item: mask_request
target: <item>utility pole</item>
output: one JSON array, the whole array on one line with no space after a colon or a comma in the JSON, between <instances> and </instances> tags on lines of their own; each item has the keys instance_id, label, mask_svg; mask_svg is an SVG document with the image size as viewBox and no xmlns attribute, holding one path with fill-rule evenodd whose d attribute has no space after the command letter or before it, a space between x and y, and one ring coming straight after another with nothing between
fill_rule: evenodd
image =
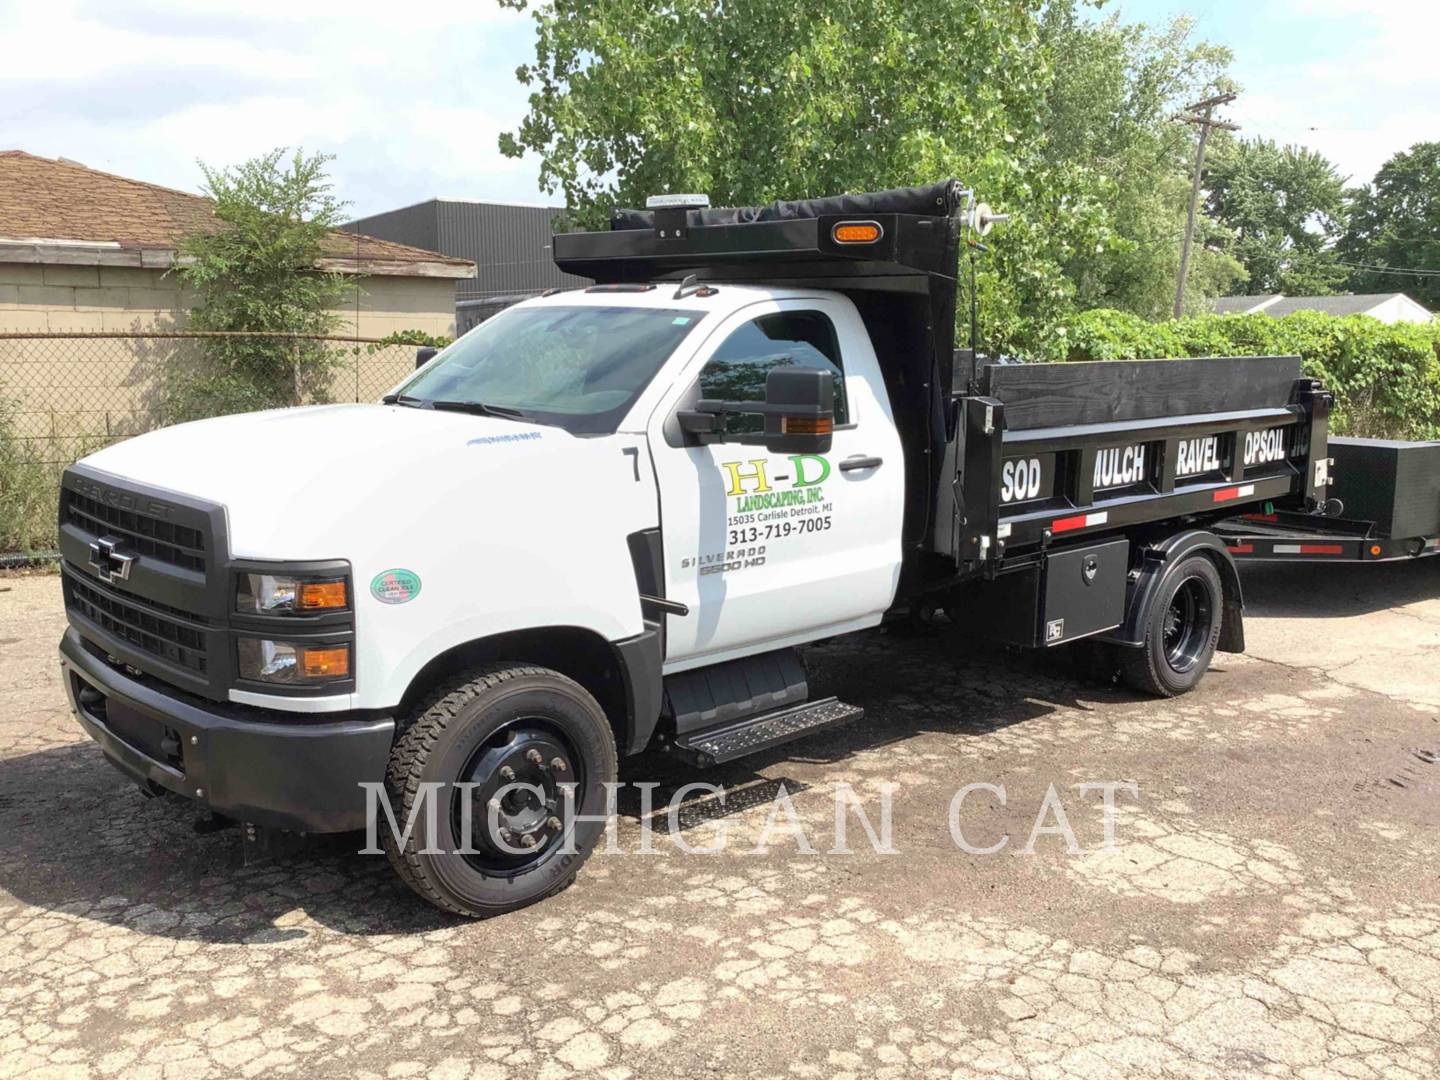
<instances>
[{"instance_id":1,"label":"utility pole","mask_svg":"<svg viewBox=\"0 0 1440 1080\"><path fill-rule=\"evenodd\" d=\"M1198 125L1200 129L1195 167L1180 261L1173 315L1178 319L1182 316L1186 280L1206 148L1209 134L1213 127L1232 131L1239 130L1239 125L1223 121L1212 119L1213 108L1233 102L1237 95L1233 92L1218 95L1187 106L1183 113L1177 115L1172 119Z\"/></svg>"}]
</instances>

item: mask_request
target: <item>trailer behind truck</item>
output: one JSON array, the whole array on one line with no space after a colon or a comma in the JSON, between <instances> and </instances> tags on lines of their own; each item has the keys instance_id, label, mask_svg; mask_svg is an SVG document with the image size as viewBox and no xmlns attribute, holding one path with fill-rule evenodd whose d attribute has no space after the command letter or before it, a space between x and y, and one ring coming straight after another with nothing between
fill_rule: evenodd
<instances>
[{"instance_id":1,"label":"trailer behind truck","mask_svg":"<svg viewBox=\"0 0 1440 1080\"><path fill-rule=\"evenodd\" d=\"M334 833L367 825L366 786L381 784L400 823L437 798L436 835L383 833L394 868L421 896L445 910L481 917L533 902L568 884L595 844L619 757L657 746L703 769L864 718L806 678L803 645L935 609L1001 640L1038 649L1101 641L1142 691L1175 696L1196 686L1216 651L1244 648L1241 583L1214 523L1265 503L1302 512L1327 500L1329 393L1288 357L1096 364L987 365L954 345L958 256L985 224L971 193L953 181L921 188L718 211L675 197L650 210L617 212L610 231L556 236L556 264L596 283L517 304L458 339L377 403L280 410L180 425L101 450L64 474L60 524L68 627L60 648L75 716L115 765L150 791L169 791L251 827Z\"/></svg>"}]
</instances>

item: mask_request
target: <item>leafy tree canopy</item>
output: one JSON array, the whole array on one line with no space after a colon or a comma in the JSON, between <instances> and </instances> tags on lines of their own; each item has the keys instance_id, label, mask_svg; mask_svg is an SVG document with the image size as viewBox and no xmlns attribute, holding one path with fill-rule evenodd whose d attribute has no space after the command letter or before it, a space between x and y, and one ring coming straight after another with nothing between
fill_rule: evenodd
<instances>
[{"instance_id":1,"label":"leafy tree canopy","mask_svg":"<svg viewBox=\"0 0 1440 1080\"><path fill-rule=\"evenodd\" d=\"M1034 356L1064 353L1057 327L1078 301L1105 294L1147 313L1165 290L1148 279L1178 261L1188 131L1163 119L1183 95L1209 86L1229 59L1222 51L1188 44L1184 25L1156 36L1075 17L1074 4L1024 0L823 0L780 5L760 0L681 0L662 6L627 0L554 0L536 9L536 61L516 73L532 89L529 112L518 130L501 137L501 149L510 156L538 153L543 186L563 192L576 224L601 226L611 205L639 205L646 195L667 191L705 191L718 206L917 184L956 175L1015 217L984 263L980 293L988 344ZM1218 255L1194 277L1206 290L1237 276L1236 264ZM1157 183L1146 166L1179 171L1180 182ZM501 0L519 9L527 0Z\"/></svg>"},{"instance_id":2,"label":"leafy tree canopy","mask_svg":"<svg viewBox=\"0 0 1440 1080\"><path fill-rule=\"evenodd\" d=\"M1397 154L1383 165L1372 183L1352 193L1350 226L1338 247L1350 270L1349 287L1354 292L1405 292L1434 311L1440 308L1440 142L1423 142ZM1396 272L1395 267L1421 271L1417 273Z\"/></svg>"},{"instance_id":3,"label":"leafy tree canopy","mask_svg":"<svg viewBox=\"0 0 1440 1080\"><path fill-rule=\"evenodd\" d=\"M297 151L287 160L281 148L231 168L218 170L200 163L219 228L195 233L182 241L177 276L196 296L189 321L192 330L261 333L275 336L205 339L203 354L193 358L177 356L162 364L156 411L163 422L326 399L335 357L323 343L296 336L330 334L341 321L335 310L355 279L316 270L326 236L341 222L344 204L335 198L325 169L330 156Z\"/></svg>"},{"instance_id":4,"label":"leafy tree canopy","mask_svg":"<svg viewBox=\"0 0 1440 1080\"><path fill-rule=\"evenodd\" d=\"M1043 152L1048 161L1086 170L1101 188L1109 229L1105 243L1068 259L1064 268L1076 287L1075 303L1079 308L1115 307L1149 317L1170 313L1193 168L1195 129L1170 119L1182 105L1230 86L1225 73L1231 59L1229 49L1193 40L1193 21L1182 17L1159 29L1122 22L1115 16L1099 21L1084 17L1074 5L1054 4L1045 13L1041 33L1057 60L1049 92ZM1242 267L1217 243L1222 234L1215 221L1199 216L1188 281L1189 292L1198 297L1217 295L1245 276Z\"/></svg>"},{"instance_id":5,"label":"leafy tree canopy","mask_svg":"<svg viewBox=\"0 0 1440 1080\"><path fill-rule=\"evenodd\" d=\"M1318 152L1301 147L1280 146L1268 139L1228 139L1217 143L1207 174L1209 213L1232 234L1231 250L1248 271L1247 294L1327 295L1338 290L1347 277L1331 239L1342 230L1346 215L1345 184L1332 163Z\"/></svg>"}]
</instances>

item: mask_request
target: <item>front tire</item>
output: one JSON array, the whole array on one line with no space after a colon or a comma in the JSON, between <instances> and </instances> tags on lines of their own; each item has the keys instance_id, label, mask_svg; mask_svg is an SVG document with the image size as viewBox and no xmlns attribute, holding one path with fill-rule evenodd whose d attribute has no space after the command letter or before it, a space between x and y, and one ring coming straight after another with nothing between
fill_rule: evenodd
<instances>
[{"instance_id":1,"label":"front tire","mask_svg":"<svg viewBox=\"0 0 1440 1080\"><path fill-rule=\"evenodd\" d=\"M392 749L387 770L387 788L395 819L403 832L419 800L435 799L433 847L427 834L428 806L423 806L403 846L385 821L380 823L386 852L400 877L425 900L450 913L482 918L522 908L569 886L605 828L602 820L571 823L563 788L574 784L574 810L583 817L603 816L617 769L614 737L608 720L595 698L576 682L548 668L501 664L482 668L439 688L413 711Z\"/></svg>"},{"instance_id":2,"label":"front tire","mask_svg":"<svg viewBox=\"0 0 1440 1080\"><path fill-rule=\"evenodd\" d=\"M1214 561L1200 553L1181 560L1161 583L1146 617L1144 644L1138 649L1123 649L1122 672L1127 683L1138 690L1161 697L1175 697L1192 689L1207 671L1221 634L1223 614L1223 585Z\"/></svg>"}]
</instances>

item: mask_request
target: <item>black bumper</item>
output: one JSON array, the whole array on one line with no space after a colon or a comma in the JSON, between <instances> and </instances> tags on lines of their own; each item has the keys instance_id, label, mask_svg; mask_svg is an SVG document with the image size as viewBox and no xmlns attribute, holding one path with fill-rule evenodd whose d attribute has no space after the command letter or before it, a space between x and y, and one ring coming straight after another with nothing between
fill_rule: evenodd
<instances>
[{"instance_id":1,"label":"black bumper","mask_svg":"<svg viewBox=\"0 0 1440 1080\"><path fill-rule=\"evenodd\" d=\"M139 782L156 784L226 816L266 826L304 832L341 832L365 827L366 794L361 783L383 781L394 732L394 720L388 717L329 720L310 714L231 709L164 692L148 682L121 673L90 652L73 628L67 630L60 646L67 695L79 723L100 746L113 765Z\"/></svg>"}]
</instances>

